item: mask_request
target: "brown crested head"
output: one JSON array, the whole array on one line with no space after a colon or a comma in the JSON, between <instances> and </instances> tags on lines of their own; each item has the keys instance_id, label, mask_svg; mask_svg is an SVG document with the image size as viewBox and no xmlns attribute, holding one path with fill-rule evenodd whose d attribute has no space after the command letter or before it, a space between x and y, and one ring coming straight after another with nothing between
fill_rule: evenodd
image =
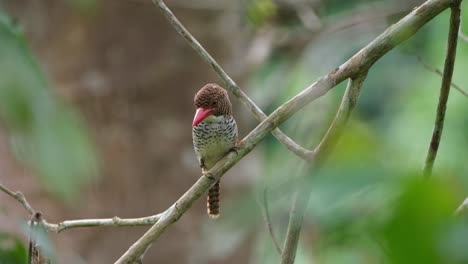
<instances>
[{"instance_id":1,"label":"brown crested head","mask_svg":"<svg viewBox=\"0 0 468 264\"><path fill-rule=\"evenodd\" d=\"M211 83L212 84L207 84L199 90L195 96L194 101L195 106L198 110L199 108L208 109L212 109L211 114L216 116L227 115L231 115L232 111L232 106L230 101L228 95L227 91L217 84Z\"/></svg>"}]
</instances>

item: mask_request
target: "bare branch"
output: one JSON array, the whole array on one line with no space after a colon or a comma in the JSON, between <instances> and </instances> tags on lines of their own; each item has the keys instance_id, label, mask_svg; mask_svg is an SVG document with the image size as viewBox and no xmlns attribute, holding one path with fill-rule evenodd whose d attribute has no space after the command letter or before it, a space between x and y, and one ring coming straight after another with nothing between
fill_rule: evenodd
<instances>
[{"instance_id":1,"label":"bare branch","mask_svg":"<svg viewBox=\"0 0 468 264\"><path fill-rule=\"evenodd\" d=\"M277 239L273 229L269 212L268 199L268 191L266 187L265 188L263 192L262 203L259 202L260 206L264 207L263 208L263 212L268 231L273 242L276 250L281 257L282 251L280 245Z\"/></svg>"},{"instance_id":2,"label":"bare branch","mask_svg":"<svg viewBox=\"0 0 468 264\"><path fill-rule=\"evenodd\" d=\"M157 214L155 215L138 218L129 218L123 219L116 216L112 218L94 219L67 220L56 224L48 222L44 220L44 225L48 231L50 231L58 233L65 230L74 228L87 227L100 227L111 226L118 227L139 226L152 225L158 221L162 214Z\"/></svg>"},{"instance_id":3,"label":"bare branch","mask_svg":"<svg viewBox=\"0 0 468 264\"><path fill-rule=\"evenodd\" d=\"M133 218L123 219L116 216L112 218L94 219L67 220L56 224L48 222L41 217L44 227L49 231L58 233L65 230L74 228L85 227L95 227L114 226L118 227L131 226L139 226L152 225L158 221L162 214L157 214L155 215L138 218ZM0 190L7 194L19 202L26 210L30 216L34 216L36 212L29 204L24 195L20 192L14 192L9 189L0 183Z\"/></svg>"},{"instance_id":4,"label":"bare branch","mask_svg":"<svg viewBox=\"0 0 468 264\"><path fill-rule=\"evenodd\" d=\"M430 64L425 63L419 55L417 58L418 60L424 67L426 69L429 71L433 72L438 75L442 77L443 77L443 73L438 69L429 65ZM456 84L452 82L451 81L451 86L463 95L467 97L468 97L468 92L467 92L461 88Z\"/></svg>"},{"instance_id":5,"label":"bare branch","mask_svg":"<svg viewBox=\"0 0 468 264\"><path fill-rule=\"evenodd\" d=\"M343 132L345 126L355 106L361 90L364 81L367 75L365 71L362 75L350 80L343 96L342 101L333 121L325 135L315 150L316 153L315 160L310 162L308 170L314 169L315 173L323 160L330 151L332 149ZM304 216L310 196L311 189L310 180L302 179L306 182L300 184L294 198L294 203L291 209L289 222L282 254L281 259L281 264L290 264L294 263L296 253Z\"/></svg>"},{"instance_id":6,"label":"bare branch","mask_svg":"<svg viewBox=\"0 0 468 264\"><path fill-rule=\"evenodd\" d=\"M344 127L346 125L349 118L356 104L362 88L364 81L367 76L367 72L364 72L359 76L354 79L350 79L350 80L343 96L342 101L337 112L333 121L322 140L318 145L315 150L316 154L316 158L320 158L327 154L336 142L341 135Z\"/></svg>"},{"instance_id":7,"label":"bare branch","mask_svg":"<svg viewBox=\"0 0 468 264\"><path fill-rule=\"evenodd\" d=\"M341 66L319 80L282 105L264 120L242 140L237 153L231 152L222 159L200 179L170 207L162 214L160 219L117 260L115 264L131 263L137 259L167 228L178 220L192 205L198 199L212 186L232 167L253 149L270 132L287 119L306 105L325 94L334 87L346 79L356 77L364 73L379 59L389 51L414 34L429 21L451 5L454 0L429 0L414 10L375 39Z\"/></svg>"},{"instance_id":8,"label":"bare branch","mask_svg":"<svg viewBox=\"0 0 468 264\"><path fill-rule=\"evenodd\" d=\"M22 205L26 210L29 214L31 216L33 216L34 215L36 211L32 208L25 198L23 194L24 193L18 192L20 191L15 192L10 190L6 187L0 183L0 190L7 194L22 204Z\"/></svg>"},{"instance_id":9,"label":"bare branch","mask_svg":"<svg viewBox=\"0 0 468 264\"><path fill-rule=\"evenodd\" d=\"M214 59L180 22L162 0L152 0L154 4L158 6L164 15L175 29L190 45L200 56L205 62L207 62L224 82L229 90L249 109L258 121L262 121L267 117L262 111L239 87ZM313 151L308 150L296 143L279 129L276 129L271 133L292 152L303 159L308 160L313 156Z\"/></svg>"},{"instance_id":10,"label":"bare branch","mask_svg":"<svg viewBox=\"0 0 468 264\"><path fill-rule=\"evenodd\" d=\"M441 88L433 132L427 155L423 173L425 177L430 177L439 146L444 124L446 108L452 79L456 54L456 50L458 37L458 33L460 25L460 8L461 0L455 0L452 5L451 8L450 24L448 36L448 45L443 74Z\"/></svg>"}]
</instances>

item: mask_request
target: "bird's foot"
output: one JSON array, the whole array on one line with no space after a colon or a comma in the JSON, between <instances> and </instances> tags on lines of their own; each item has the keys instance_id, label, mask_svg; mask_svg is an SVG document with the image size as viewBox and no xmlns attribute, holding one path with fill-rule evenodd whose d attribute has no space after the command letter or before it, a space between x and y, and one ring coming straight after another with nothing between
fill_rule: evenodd
<instances>
[{"instance_id":1,"label":"bird's foot","mask_svg":"<svg viewBox=\"0 0 468 264\"><path fill-rule=\"evenodd\" d=\"M242 146L243 142L239 141L240 142L237 142L235 146L228 151L231 152L236 152L234 153L239 154L239 151Z\"/></svg>"},{"instance_id":2,"label":"bird's foot","mask_svg":"<svg viewBox=\"0 0 468 264\"><path fill-rule=\"evenodd\" d=\"M205 178L206 177L211 180L215 180L214 176L208 171L207 171L203 169L202 170L202 174Z\"/></svg>"}]
</instances>

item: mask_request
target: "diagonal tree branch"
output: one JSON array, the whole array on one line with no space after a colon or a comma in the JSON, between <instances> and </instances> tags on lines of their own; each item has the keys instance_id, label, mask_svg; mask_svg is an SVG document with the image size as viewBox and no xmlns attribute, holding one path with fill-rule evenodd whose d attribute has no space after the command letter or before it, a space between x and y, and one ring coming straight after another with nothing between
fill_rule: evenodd
<instances>
[{"instance_id":1,"label":"diagonal tree branch","mask_svg":"<svg viewBox=\"0 0 468 264\"><path fill-rule=\"evenodd\" d=\"M456 49L458 41L458 34L460 26L460 10L461 0L455 0L451 7L450 26L449 28L447 50L439 99L433 132L427 155L423 173L425 177L430 177L440 143L444 124L447 105L453 73L456 55Z\"/></svg>"},{"instance_id":2,"label":"diagonal tree branch","mask_svg":"<svg viewBox=\"0 0 468 264\"><path fill-rule=\"evenodd\" d=\"M309 103L325 94L331 89L346 79L359 76L365 72L379 59L389 51L414 34L429 21L451 5L455 0L429 0L414 10L375 39L341 66L319 80L282 105L264 120L242 140L237 153L231 152L218 162L206 175L202 177L170 207L163 213L159 221L155 224L117 260L115 264L131 263L141 256L146 249L171 225L175 223L193 204L199 198L227 171L246 155L269 133L279 125Z\"/></svg>"},{"instance_id":3,"label":"diagonal tree branch","mask_svg":"<svg viewBox=\"0 0 468 264\"><path fill-rule=\"evenodd\" d=\"M324 159L334 146L341 135L348 120L355 106L361 90L364 81L367 75L367 71L355 78L350 80L343 96L342 101L333 121L325 135L317 147L315 151L316 152L315 159L308 164L308 171L312 171L317 172ZM290 264L294 263L296 253L304 216L311 193L310 179L301 179L300 182L299 187L295 195L293 205L290 212L290 218L287 230L286 237L281 258L281 264Z\"/></svg>"},{"instance_id":4,"label":"diagonal tree branch","mask_svg":"<svg viewBox=\"0 0 468 264\"><path fill-rule=\"evenodd\" d=\"M154 4L158 6L164 15L175 29L190 45L200 56L204 61L211 65L213 69L224 82L229 90L249 109L258 121L262 121L267 117L262 111L239 87L233 80L204 48L180 22L162 0L152 0ZM308 150L296 143L279 129L277 128L273 130L272 134L292 152L303 159L307 160L311 159L313 155L313 151Z\"/></svg>"}]
</instances>

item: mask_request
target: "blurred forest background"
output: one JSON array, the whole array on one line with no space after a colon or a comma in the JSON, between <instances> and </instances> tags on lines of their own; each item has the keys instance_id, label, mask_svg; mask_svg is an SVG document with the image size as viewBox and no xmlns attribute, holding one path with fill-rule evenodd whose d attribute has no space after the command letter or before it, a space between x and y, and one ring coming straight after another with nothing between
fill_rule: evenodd
<instances>
[{"instance_id":1,"label":"blurred forest background","mask_svg":"<svg viewBox=\"0 0 468 264\"><path fill-rule=\"evenodd\" d=\"M41 211L50 223L71 219L109 217L139 217L162 212L187 190L201 174L192 148L190 124L194 114L193 95L207 82L221 82L214 73L173 29L150 0L0 0L0 182L13 190L21 190L34 208ZM468 193L468 98L452 88L449 100L444 132L432 180L419 181L432 131L441 78L425 68L424 63L442 69L446 47L449 13L445 11L404 44L392 51L372 67L352 119L336 149L320 172L311 178L314 186L295 263L468 263L468 224L453 219L453 212ZM423 1L419 0L254 0L235 1L216 0L170 0L167 4L192 33L267 114L321 76L335 68ZM260 205L265 193L269 202L273 228L280 239L284 238L295 178L307 176L301 161L270 136L223 178L221 218L216 221L207 219L204 199L198 201L146 254L145 263L278 263L278 257L268 233ZM113 263L148 227L76 228L49 236L56 263ZM280 127L288 134L306 147L313 147L320 141L334 115L344 90L344 83L301 111ZM17 202L0 193L0 263L21 263L27 240L25 211ZM459 40L453 82L468 91L468 42ZM235 98L231 96L241 135L246 135L257 123ZM466 0L462 5L463 28L468 35L468 4Z\"/></svg>"}]
</instances>

